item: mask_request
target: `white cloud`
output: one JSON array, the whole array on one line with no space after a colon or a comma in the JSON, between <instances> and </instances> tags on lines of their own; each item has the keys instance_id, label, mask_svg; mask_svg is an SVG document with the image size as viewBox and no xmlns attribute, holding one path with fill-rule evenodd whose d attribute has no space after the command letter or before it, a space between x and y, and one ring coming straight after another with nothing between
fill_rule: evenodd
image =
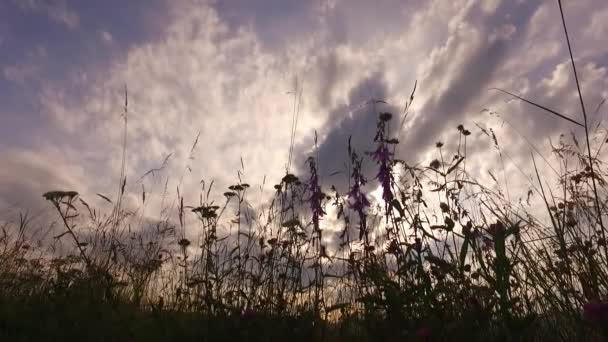
<instances>
[{"instance_id":1,"label":"white cloud","mask_svg":"<svg viewBox=\"0 0 608 342\"><path fill-rule=\"evenodd\" d=\"M19 148L0 148L0 152L3 156L3 166L0 172L0 208L15 207L36 211L46 207L42 194L52 190L76 190L83 189L87 180L82 166L75 163L75 155L65 155L66 151L50 146L41 145L37 149Z\"/></svg>"},{"instance_id":2,"label":"white cloud","mask_svg":"<svg viewBox=\"0 0 608 342\"><path fill-rule=\"evenodd\" d=\"M111 44L113 42L113 38L112 34L107 31L103 30L99 32L100 39L101 39L103 43L107 44Z\"/></svg>"},{"instance_id":3,"label":"white cloud","mask_svg":"<svg viewBox=\"0 0 608 342\"><path fill-rule=\"evenodd\" d=\"M501 2L500 0L481 0L481 7L484 12L490 14L495 12L498 8Z\"/></svg>"},{"instance_id":4,"label":"white cloud","mask_svg":"<svg viewBox=\"0 0 608 342\"><path fill-rule=\"evenodd\" d=\"M505 97L486 89L497 86L532 96L541 102L569 113L576 113L576 101L566 95L574 91L565 57L559 22L555 21L555 7L544 3L537 6L497 1L446 1L434 0L394 9L394 16L401 21L390 30L376 31L374 25L381 25L381 20L366 25L367 12L345 12L339 23L320 20L312 27L296 27L297 36L284 45L269 47L263 44L264 38L250 25L231 27L209 2L191 1L173 2L170 14L171 22L163 36L152 42L132 47L124 59L113 61L109 69L86 72L79 97L73 98L70 85L45 84L41 102L62 136L49 143L61 146L70 145L71 163L81 166L90 180L76 184L85 193L113 189L119 174L121 155L123 86L127 83L129 90L128 144L127 157L128 189L137 192L142 187L134 182L146 171L157 166L168 154L174 153L163 175L170 177L170 192L175 190L187 165L191 166L180 188L190 202L196 202L200 179L215 180L218 193L226 186L236 181L242 155L245 166L245 182L259 185L266 174L266 190L282 177L287 159L293 99L287 92L293 90L293 80L296 74L303 83L304 91L296 139L304 151L311 147L308 138L316 128L320 137L331 136L355 104L349 102L351 92L366 79L377 77L386 87L386 99L398 105L408 96L415 79L420 80L413 114L403 135L402 153L411 162L425 161L433 142L450 138L461 121L478 136L474 122L485 123L486 117L477 114L484 106L497 110L527 136L545 148L547 139L567 127L518 102L504 103ZM592 104L605 92L605 65L582 63L583 88ZM491 182L483 171L500 164L489 143L480 135L469 165L483 181ZM524 142L507 129L497 132L507 151L517 163L529 163L529 154ZM602 48L583 40L577 47L582 55L592 58ZM164 182L145 180L147 191L162 193ZM590 11L593 2L586 1L586 6L576 8L573 15L577 18ZM340 11L349 1L334 1L325 11ZM190 146L200 131L200 138L193 160L189 160ZM572 34L578 37L588 26L576 24ZM63 166L51 169L71 176L71 169ZM516 166L508 164L506 172L517 173ZM525 13L517 13L523 5L530 6ZM507 17L501 10L514 14Z\"/></svg>"},{"instance_id":5,"label":"white cloud","mask_svg":"<svg viewBox=\"0 0 608 342\"><path fill-rule=\"evenodd\" d=\"M597 11L592 14L591 21L590 25L586 29L585 33L591 36L596 39L600 39L605 38L608 33L608 8L602 9L604 10Z\"/></svg>"},{"instance_id":6,"label":"white cloud","mask_svg":"<svg viewBox=\"0 0 608 342\"><path fill-rule=\"evenodd\" d=\"M2 69L4 78L8 80L16 83L20 85L24 85L28 81L36 78L39 71L39 69L36 65L30 64L18 64L16 65L12 65L6 66Z\"/></svg>"}]
</instances>

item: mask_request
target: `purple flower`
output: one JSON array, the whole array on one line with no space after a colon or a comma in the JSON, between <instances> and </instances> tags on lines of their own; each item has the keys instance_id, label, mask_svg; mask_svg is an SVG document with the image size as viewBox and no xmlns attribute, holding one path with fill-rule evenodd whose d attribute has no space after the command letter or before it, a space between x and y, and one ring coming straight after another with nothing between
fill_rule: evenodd
<instances>
[{"instance_id":1,"label":"purple flower","mask_svg":"<svg viewBox=\"0 0 608 342\"><path fill-rule=\"evenodd\" d=\"M488 251L492 250L494 247L494 241L490 238L486 236L482 236L481 238L483 243L483 245L482 249L487 252Z\"/></svg>"},{"instance_id":2,"label":"purple flower","mask_svg":"<svg viewBox=\"0 0 608 342\"><path fill-rule=\"evenodd\" d=\"M362 160L357 157L356 153L352 152L351 156L353 165L353 170L352 174L353 184L348 193L348 203L349 207L358 213L360 221L360 231L359 238L361 239L365 236L367 236L366 221L366 215L364 211L365 208L370 206L370 203L361 188L367 182L361 173L360 174Z\"/></svg>"},{"instance_id":3,"label":"purple flower","mask_svg":"<svg viewBox=\"0 0 608 342\"><path fill-rule=\"evenodd\" d=\"M354 186L348 194L349 203L349 207L354 210L358 212L362 212L365 208L370 206L370 202L368 200L366 196L360 189L357 185L357 187Z\"/></svg>"},{"instance_id":4,"label":"purple flower","mask_svg":"<svg viewBox=\"0 0 608 342\"><path fill-rule=\"evenodd\" d=\"M312 218L315 231L320 231L319 224L320 220L326 213L322 206L322 202L326 195L320 189L317 171L315 161L313 158L309 158L308 161L311 175L307 184L307 188L311 195L308 201L310 202L310 206L312 213Z\"/></svg>"},{"instance_id":5,"label":"purple flower","mask_svg":"<svg viewBox=\"0 0 608 342\"><path fill-rule=\"evenodd\" d=\"M372 159L380 163L384 163L389 162L391 157L393 153L389 151L387 146L383 143L380 143L376 151L369 153L371 155Z\"/></svg>"},{"instance_id":6,"label":"purple flower","mask_svg":"<svg viewBox=\"0 0 608 342\"><path fill-rule=\"evenodd\" d=\"M378 144L376 151L368 153L374 161L376 161L379 165L379 169L376 177L382 186L383 192L382 197L385 202L386 216L388 221L388 210L390 204L394 197L391 187L394 180L392 172L391 160L393 153L389 151L385 137L385 122L380 121L378 125L378 129L375 140Z\"/></svg>"},{"instance_id":7,"label":"purple flower","mask_svg":"<svg viewBox=\"0 0 608 342\"><path fill-rule=\"evenodd\" d=\"M390 169L385 163L381 164L378 172L377 177L383 189L383 194L382 198L386 203L387 205L393 200L394 196L391 189L391 185L394 179Z\"/></svg>"}]
</instances>

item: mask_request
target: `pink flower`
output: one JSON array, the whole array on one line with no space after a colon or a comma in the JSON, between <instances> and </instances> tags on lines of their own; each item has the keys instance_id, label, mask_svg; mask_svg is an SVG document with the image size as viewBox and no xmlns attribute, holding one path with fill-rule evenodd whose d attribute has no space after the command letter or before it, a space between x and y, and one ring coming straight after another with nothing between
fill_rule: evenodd
<instances>
[{"instance_id":1,"label":"pink flower","mask_svg":"<svg viewBox=\"0 0 608 342\"><path fill-rule=\"evenodd\" d=\"M255 317L256 315L256 311L251 308L247 308L243 310L241 316L244 319L251 319Z\"/></svg>"},{"instance_id":2,"label":"pink flower","mask_svg":"<svg viewBox=\"0 0 608 342\"><path fill-rule=\"evenodd\" d=\"M422 326L416 331L415 335L419 338L423 340L426 340L430 338L431 334L431 329L426 326Z\"/></svg>"},{"instance_id":3,"label":"pink flower","mask_svg":"<svg viewBox=\"0 0 608 342\"><path fill-rule=\"evenodd\" d=\"M587 320L596 322L601 321L608 319L608 302L595 301L591 301L583 305L583 318Z\"/></svg>"}]
</instances>

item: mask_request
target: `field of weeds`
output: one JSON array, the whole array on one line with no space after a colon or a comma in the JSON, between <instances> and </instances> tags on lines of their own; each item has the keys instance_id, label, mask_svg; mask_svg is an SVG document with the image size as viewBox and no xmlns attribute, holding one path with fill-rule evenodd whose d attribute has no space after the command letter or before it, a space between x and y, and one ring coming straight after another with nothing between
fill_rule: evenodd
<instances>
[{"instance_id":1,"label":"field of weeds","mask_svg":"<svg viewBox=\"0 0 608 342\"><path fill-rule=\"evenodd\" d=\"M608 220L606 166L601 158L607 134L588 125L583 101L581 118L570 118L523 98L530 106L542 107L556 120L566 120L585 129L585 137L562 142L552 150L560 165L554 181L549 182L536 166L536 160L545 157L533 153L532 186L528 195L542 199L543 206L534 209L509 200L500 186L486 187L471 176L467 166L467 145L475 144L470 132L477 129L501 151L494 132L478 127L454 126L458 140L436 143L435 159L427 165L411 164L395 157L400 144L390 125L402 126L414 97L413 91L402 113L378 112L373 151L356 151L349 140L344 142L347 171L341 175L345 188L322 186L314 151L306 161L307 173L288 173L274 185L274 195L258 208L249 204L255 186L239 181L224 190L205 183L196 205L179 193L173 204L164 206L158 220L145 219L122 203L127 177L121 176L121 190L115 198L98 193L99 198L111 204L112 210L105 212L91 205L72 188L41 194L52 208L63 233L52 237L50 246L36 244L35 236L47 227L36 228L25 213L18 222L5 222L0 237L0 338L4 341L160 341L172 340L279 341L424 341L447 340L486 341L599 341L608 339L608 247L606 240ZM373 163L376 172L364 175L362 164ZM146 203L146 191L141 192L141 204ZM371 191L378 191L378 201L372 199ZM195 240L185 233L195 231Z\"/></svg>"}]
</instances>

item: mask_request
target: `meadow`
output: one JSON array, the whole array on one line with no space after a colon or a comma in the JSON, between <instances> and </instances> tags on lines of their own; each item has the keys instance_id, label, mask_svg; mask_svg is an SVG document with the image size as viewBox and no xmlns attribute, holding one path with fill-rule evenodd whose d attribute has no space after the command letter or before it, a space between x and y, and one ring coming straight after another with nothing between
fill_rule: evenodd
<instances>
[{"instance_id":1,"label":"meadow","mask_svg":"<svg viewBox=\"0 0 608 342\"><path fill-rule=\"evenodd\" d=\"M550 157L532 154L534 180L528 196L541 199L542 207L534 208L510 201L498 184L487 186L474 179L467 168L468 149L476 142L470 134L477 129L500 151L500 145L493 131L460 125L454 127L458 140L436 143L435 158L429 164L411 164L396 157L400 142L391 127L401 127L416 93L412 92L402 113L378 112L373 151L356 151L349 140L344 142L347 170L342 175L346 188L323 185L314 151L307 160L293 161L308 168L299 174L287 173L274 186L274 195L260 207L250 205L255 186L239 181L225 189L214 188L212 183L203 186L198 203L178 193L173 205L166 204L154 220L139 215L136 209L124 204L126 177L121 176L118 196L96 195L111 207L107 212L93 206L74 189L52 190L41 195L54 210L60 233L46 246L37 245L35 237L42 229L32 224L27 214L0 227L0 339L4 341L363 341L600 341L608 339L608 246L606 242L608 219L606 168L602 151L608 134L589 126L583 101L581 119L572 119L514 94L519 100L548 111L554 120L566 120L585 129L585 136L561 141L551 152L561 166L552 184L537 168L537 159ZM373 163L375 173L364 174L362 164ZM377 188L380 195L377 202L369 193ZM151 201L142 190L141 204ZM196 239L188 238L186 232L196 232Z\"/></svg>"}]
</instances>

